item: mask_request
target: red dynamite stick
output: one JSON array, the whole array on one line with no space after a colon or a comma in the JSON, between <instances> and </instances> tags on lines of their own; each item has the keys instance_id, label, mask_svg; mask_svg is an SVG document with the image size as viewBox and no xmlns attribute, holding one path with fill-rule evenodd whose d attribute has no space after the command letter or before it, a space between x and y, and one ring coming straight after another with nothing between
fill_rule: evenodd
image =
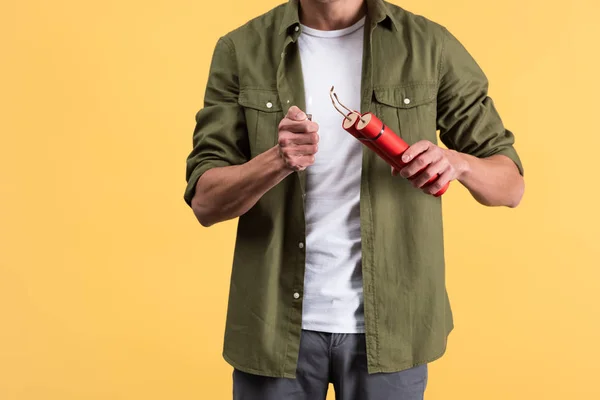
<instances>
[{"instance_id":1,"label":"red dynamite stick","mask_svg":"<svg viewBox=\"0 0 600 400\"><path fill-rule=\"evenodd\" d=\"M371 141L367 140L364 140L364 138L356 129L357 122L359 121L360 115L357 111L353 113L349 113L343 121L342 125L343 129L360 141L367 147L371 150L378 154L379 158L380 157L390 165L393 165L394 163L393 159L391 158Z\"/></svg>"},{"instance_id":2,"label":"red dynamite stick","mask_svg":"<svg viewBox=\"0 0 600 400\"><path fill-rule=\"evenodd\" d=\"M401 169L408 164L401 161L402 155L410 146L381 121L378 117L371 113L365 113L353 127L359 135L363 137L363 143L368 143L373 145L373 147L377 148L376 153L397 170ZM435 198L443 195L449 187L448 182L441 190L434 194ZM432 177L427 183L432 183L440 177L437 173L436 176Z\"/></svg>"}]
</instances>

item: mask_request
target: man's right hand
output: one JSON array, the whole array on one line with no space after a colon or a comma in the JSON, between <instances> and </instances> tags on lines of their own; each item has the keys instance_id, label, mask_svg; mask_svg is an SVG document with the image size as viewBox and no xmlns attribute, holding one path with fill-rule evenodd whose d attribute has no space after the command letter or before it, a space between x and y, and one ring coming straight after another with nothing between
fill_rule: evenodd
<instances>
[{"instance_id":1,"label":"man's right hand","mask_svg":"<svg viewBox=\"0 0 600 400\"><path fill-rule=\"evenodd\" d=\"M284 161L287 167L295 171L302 171L314 163L316 154L318 150L318 144L319 138L318 131L319 127L317 123L310 121L305 113L296 106L292 106L279 124L278 143L279 154Z\"/></svg>"}]
</instances>

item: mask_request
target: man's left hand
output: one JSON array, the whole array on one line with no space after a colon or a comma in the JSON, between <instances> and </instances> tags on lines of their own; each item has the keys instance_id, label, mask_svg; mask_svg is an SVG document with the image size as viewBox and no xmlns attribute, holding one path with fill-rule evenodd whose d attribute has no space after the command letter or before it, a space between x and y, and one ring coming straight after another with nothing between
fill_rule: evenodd
<instances>
[{"instance_id":1,"label":"man's left hand","mask_svg":"<svg viewBox=\"0 0 600 400\"><path fill-rule=\"evenodd\" d=\"M434 194L441 190L447 183L460 177L467 167L467 162L461 156L459 152L453 150L443 149L429 141L424 140L416 143L408 148L404 153L401 160L407 165L399 171L392 167L392 175L400 175L410 180L411 184L416 188L421 188L426 194ZM426 183L437 174L440 177L431 184Z\"/></svg>"}]
</instances>

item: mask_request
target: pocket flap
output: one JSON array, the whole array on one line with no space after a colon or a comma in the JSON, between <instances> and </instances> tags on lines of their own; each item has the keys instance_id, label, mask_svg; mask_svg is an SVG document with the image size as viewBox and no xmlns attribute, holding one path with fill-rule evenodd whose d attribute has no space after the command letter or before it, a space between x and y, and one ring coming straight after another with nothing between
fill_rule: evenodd
<instances>
[{"instance_id":1,"label":"pocket flap","mask_svg":"<svg viewBox=\"0 0 600 400\"><path fill-rule=\"evenodd\" d=\"M387 87L379 87L374 89L374 94L376 99L379 103L398 108L410 108L429 103L435 100L437 92L437 85L433 83L415 83L410 85Z\"/></svg>"},{"instance_id":2,"label":"pocket flap","mask_svg":"<svg viewBox=\"0 0 600 400\"><path fill-rule=\"evenodd\" d=\"M279 98L277 90L259 89L246 89L241 90L239 95L238 102L241 106L251 108L265 112L277 112L282 111L282 107Z\"/></svg>"}]
</instances>

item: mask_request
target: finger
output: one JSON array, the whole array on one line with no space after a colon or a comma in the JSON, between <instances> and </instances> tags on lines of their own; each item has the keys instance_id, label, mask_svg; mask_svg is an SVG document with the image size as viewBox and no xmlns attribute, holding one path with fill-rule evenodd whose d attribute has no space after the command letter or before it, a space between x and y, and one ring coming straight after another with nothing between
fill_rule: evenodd
<instances>
[{"instance_id":1,"label":"finger","mask_svg":"<svg viewBox=\"0 0 600 400\"><path fill-rule=\"evenodd\" d=\"M429 148L426 152L419 154L419 156L413 159L400 171L401 176L411 179L421 171L440 158L436 153L433 148Z\"/></svg>"},{"instance_id":2,"label":"finger","mask_svg":"<svg viewBox=\"0 0 600 400\"><path fill-rule=\"evenodd\" d=\"M290 147L284 152L286 152L292 156L301 156L312 155L316 154L318 150L318 146L315 144L312 144L308 145L303 145Z\"/></svg>"},{"instance_id":3,"label":"finger","mask_svg":"<svg viewBox=\"0 0 600 400\"><path fill-rule=\"evenodd\" d=\"M282 152L282 157L284 161L287 166L288 167L296 171L300 170L299 168L300 164L298 162L300 158L299 156L295 156L287 154L286 154Z\"/></svg>"},{"instance_id":4,"label":"finger","mask_svg":"<svg viewBox=\"0 0 600 400\"><path fill-rule=\"evenodd\" d=\"M402 156L402 162L407 163L413 160L422 153L426 152L434 144L429 141L424 140L417 142L411 146L406 150Z\"/></svg>"},{"instance_id":5,"label":"finger","mask_svg":"<svg viewBox=\"0 0 600 400\"><path fill-rule=\"evenodd\" d=\"M398 176L400 172L399 170L392 166L391 168L391 172L392 176Z\"/></svg>"},{"instance_id":6,"label":"finger","mask_svg":"<svg viewBox=\"0 0 600 400\"><path fill-rule=\"evenodd\" d=\"M300 162L304 168L305 168L314 164L315 160L315 156L313 155L305 155L300 158Z\"/></svg>"},{"instance_id":7,"label":"finger","mask_svg":"<svg viewBox=\"0 0 600 400\"><path fill-rule=\"evenodd\" d=\"M295 121L287 118L283 118L279 125L279 131L286 131L290 132L297 133L318 132L320 126L315 122L307 120L299 121Z\"/></svg>"},{"instance_id":8,"label":"finger","mask_svg":"<svg viewBox=\"0 0 600 400\"><path fill-rule=\"evenodd\" d=\"M301 171L305 169L309 166L313 164L315 160L315 155L305 155L303 156L294 156L284 157L286 164L291 168L296 171Z\"/></svg>"},{"instance_id":9,"label":"finger","mask_svg":"<svg viewBox=\"0 0 600 400\"><path fill-rule=\"evenodd\" d=\"M425 193L429 194L434 195L439 192L442 188L452 180L452 172L450 168L448 168L440 174L440 176L433 183L426 186L422 189Z\"/></svg>"},{"instance_id":10,"label":"finger","mask_svg":"<svg viewBox=\"0 0 600 400\"><path fill-rule=\"evenodd\" d=\"M319 137L318 133L314 132L307 133L303 134L298 134L290 132L283 132L279 134L278 144L282 147L290 147L302 145L316 145L319 141Z\"/></svg>"},{"instance_id":11,"label":"finger","mask_svg":"<svg viewBox=\"0 0 600 400\"><path fill-rule=\"evenodd\" d=\"M302 121L307 120L307 115L298 107L294 105L289 108L287 114L286 113L286 118L294 121Z\"/></svg>"},{"instance_id":12,"label":"finger","mask_svg":"<svg viewBox=\"0 0 600 400\"><path fill-rule=\"evenodd\" d=\"M414 187L421 188L429 184L429 181L444 172L449 166L448 160L442 159L432 163L426 168L422 171L416 174L411 180L411 182Z\"/></svg>"}]
</instances>

